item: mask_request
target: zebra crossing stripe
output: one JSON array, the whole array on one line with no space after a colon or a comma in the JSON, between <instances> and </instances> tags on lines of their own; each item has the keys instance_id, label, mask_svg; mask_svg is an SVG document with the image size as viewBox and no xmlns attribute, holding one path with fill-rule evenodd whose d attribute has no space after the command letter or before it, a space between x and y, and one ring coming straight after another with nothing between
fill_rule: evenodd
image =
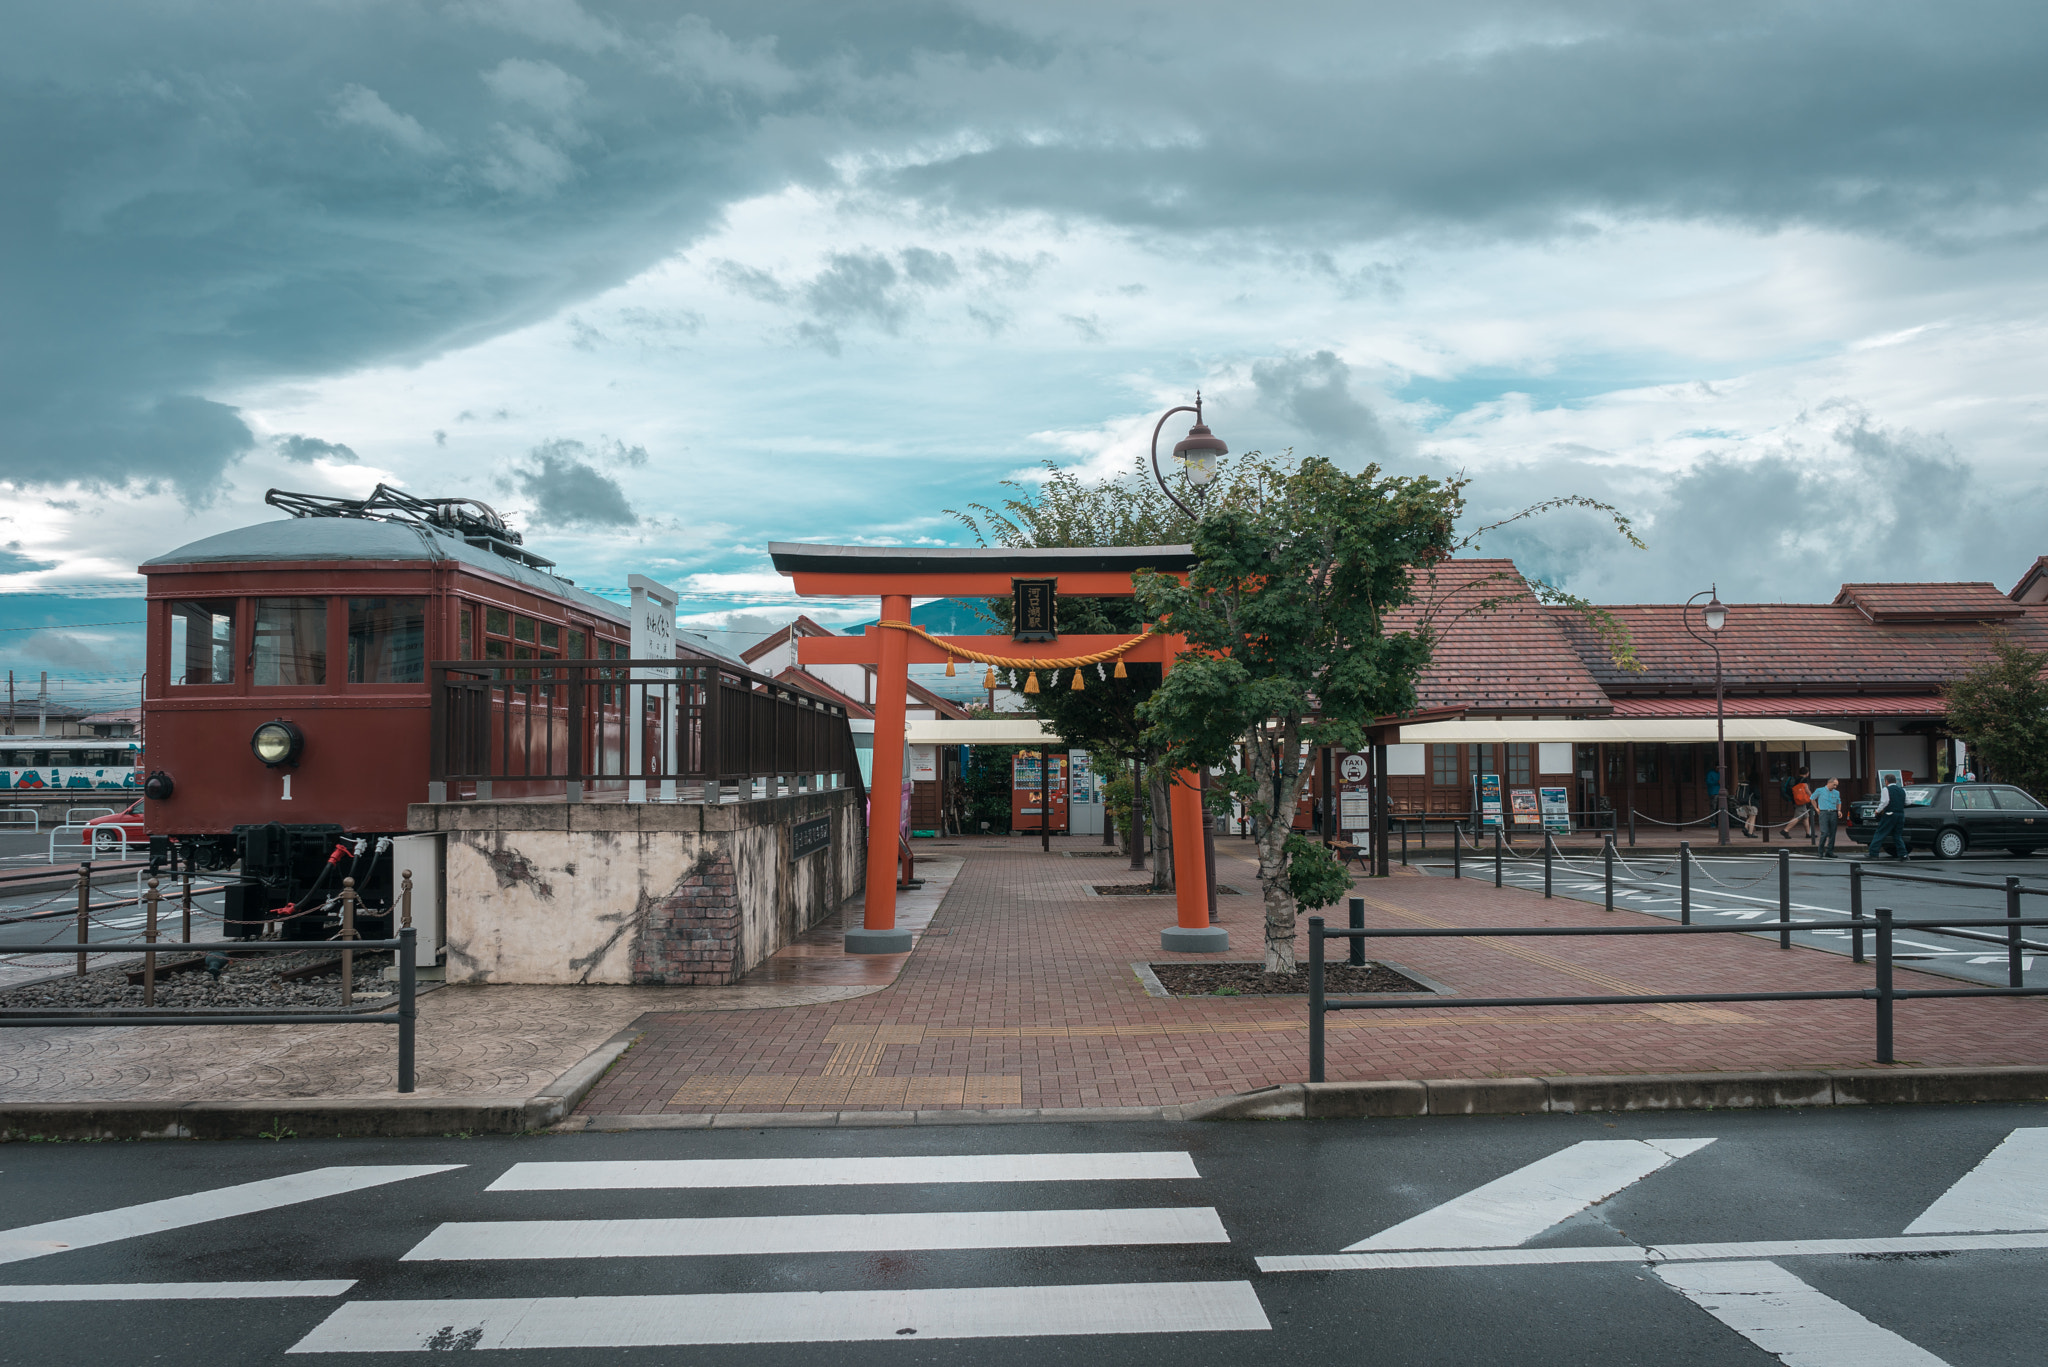
<instances>
[{"instance_id":1,"label":"zebra crossing stripe","mask_svg":"<svg viewBox=\"0 0 2048 1367\"><path fill-rule=\"evenodd\" d=\"M403 1257L403 1261L613 1258L1123 1245L1227 1243L1229 1238L1213 1207L943 1212L661 1219L547 1220L442 1223Z\"/></svg>"},{"instance_id":2,"label":"zebra crossing stripe","mask_svg":"<svg viewBox=\"0 0 2048 1367\"><path fill-rule=\"evenodd\" d=\"M1708 1263L1657 1267L1657 1276L1745 1339L1792 1367L1948 1367L1941 1359L1819 1291L1769 1261Z\"/></svg>"},{"instance_id":3,"label":"zebra crossing stripe","mask_svg":"<svg viewBox=\"0 0 2048 1367\"><path fill-rule=\"evenodd\" d=\"M1644 1247L1625 1245L1530 1248L1470 1248L1395 1250L1325 1254L1260 1256L1255 1262L1262 1272L1370 1271L1427 1268L1513 1266L1617 1262L1650 1263L1714 1261L1812 1256L1869 1256L2048 1249L2048 1232L2027 1232L1835 1239L1774 1240L1704 1244L1675 1244Z\"/></svg>"},{"instance_id":4,"label":"zebra crossing stripe","mask_svg":"<svg viewBox=\"0 0 2048 1367\"><path fill-rule=\"evenodd\" d=\"M320 1281L311 1280L287 1281L0 1285L0 1303L151 1300L309 1298L341 1296L357 1284L353 1279Z\"/></svg>"},{"instance_id":5,"label":"zebra crossing stripe","mask_svg":"<svg viewBox=\"0 0 2048 1367\"><path fill-rule=\"evenodd\" d=\"M2015 1129L1985 1158L1947 1190L1925 1212L1906 1227L1907 1234L2008 1230L2048 1230L2048 1127Z\"/></svg>"},{"instance_id":6,"label":"zebra crossing stripe","mask_svg":"<svg viewBox=\"0 0 2048 1367\"><path fill-rule=\"evenodd\" d=\"M1200 1178L1189 1153L1176 1151L1061 1153L813 1158L526 1162L515 1164L486 1189L495 1192L511 1191L830 1186L854 1185L1092 1181Z\"/></svg>"},{"instance_id":7,"label":"zebra crossing stripe","mask_svg":"<svg viewBox=\"0 0 2048 1367\"><path fill-rule=\"evenodd\" d=\"M933 1289L351 1302L341 1307L287 1351L294 1353L597 1348L882 1340L1267 1331L1272 1328L1249 1281L1218 1281Z\"/></svg>"}]
</instances>

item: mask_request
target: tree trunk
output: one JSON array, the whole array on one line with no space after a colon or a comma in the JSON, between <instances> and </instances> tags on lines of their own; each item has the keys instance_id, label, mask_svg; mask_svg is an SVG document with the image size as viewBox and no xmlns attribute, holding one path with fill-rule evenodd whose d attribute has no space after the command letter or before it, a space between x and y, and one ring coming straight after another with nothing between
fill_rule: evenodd
<instances>
[{"instance_id":1,"label":"tree trunk","mask_svg":"<svg viewBox=\"0 0 2048 1367\"><path fill-rule=\"evenodd\" d=\"M1254 839L1259 852L1259 876L1265 914L1265 972L1292 973L1297 965L1294 943L1298 907L1289 887L1286 843L1308 770L1300 764L1298 723L1290 723L1272 740L1258 738L1246 747L1256 791L1271 808L1262 819L1255 808L1252 814Z\"/></svg>"},{"instance_id":2,"label":"tree trunk","mask_svg":"<svg viewBox=\"0 0 2048 1367\"><path fill-rule=\"evenodd\" d=\"M1146 786L1153 828L1153 860L1151 886L1156 893L1174 890L1173 848L1175 836L1172 826L1169 799L1171 774L1155 761L1146 769Z\"/></svg>"},{"instance_id":3,"label":"tree trunk","mask_svg":"<svg viewBox=\"0 0 2048 1367\"><path fill-rule=\"evenodd\" d=\"M1128 839L1129 867L1136 872L1145 869L1145 805L1142 765L1135 759L1131 763L1132 799L1127 825Z\"/></svg>"}]
</instances>

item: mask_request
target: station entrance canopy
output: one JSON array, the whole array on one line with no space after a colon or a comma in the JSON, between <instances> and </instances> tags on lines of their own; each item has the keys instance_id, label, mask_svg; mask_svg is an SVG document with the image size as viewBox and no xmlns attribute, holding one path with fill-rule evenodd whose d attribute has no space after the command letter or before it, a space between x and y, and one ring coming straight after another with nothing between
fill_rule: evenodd
<instances>
[{"instance_id":1,"label":"station entrance canopy","mask_svg":"<svg viewBox=\"0 0 2048 1367\"><path fill-rule=\"evenodd\" d=\"M1718 739L1714 717L1666 719L1624 718L1437 721L1384 727L1381 738L1387 743L1507 743L1712 744ZM1768 751L1822 751L1848 749L1854 737L1841 731L1786 719L1729 716L1724 722L1726 742L1762 744Z\"/></svg>"},{"instance_id":2,"label":"station entrance canopy","mask_svg":"<svg viewBox=\"0 0 2048 1367\"><path fill-rule=\"evenodd\" d=\"M861 636L804 637L797 644L800 664L860 664L876 669L875 727L863 927L847 934L849 952L899 952L910 948L910 933L895 928L896 868L901 831L893 817L904 775L908 665L969 661L1001 668L1064 670L1098 662L1150 662L1169 670L1186 645L1179 636L1149 633L1132 636L1056 635L1058 597L1131 597L1137 570L1183 575L1195 563L1189 545L1044 549L879 547L770 543L771 560L778 571L791 577L798 596L878 597L881 619ZM1161 933L1166 949L1212 951L1228 948L1225 933L1209 925L1199 778L1191 771L1176 776L1170 798L1178 924ZM1010 636L935 636L910 623L912 597L1005 597L1015 594L1021 612L1017 633ZM1004 743L1040 744L1052 738L1039 731Z\"/></svg>"}]
</instances>

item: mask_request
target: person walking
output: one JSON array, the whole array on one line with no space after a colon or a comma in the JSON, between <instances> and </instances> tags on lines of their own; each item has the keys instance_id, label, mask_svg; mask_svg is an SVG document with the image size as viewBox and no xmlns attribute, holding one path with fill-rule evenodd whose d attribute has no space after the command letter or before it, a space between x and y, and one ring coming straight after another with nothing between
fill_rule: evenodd
<instances>
[{"instance_id":1,"label":"person walking","mask_svg":"<svg viewBox=\"0 0 2048 1367\"><path fill-rule=\"evenodd\" d=\"M1819 825L1818 858L1836 858L1835 847L1840 818L1841 802L1839 779L1830 778L1825 785L1814 794L1814 804Z\"/></svg>"},{"instance_id":2,"label":"person walking","mask_svg":"<svg viewBox=\"0 0 2048 1367\"><path fill-rule=\"evenodd\" d=\"M1817 830L1811 790L1808 783L1808 769L1799 768L1790 795L1795 808L1795 815L1786 824L1786 835L1789 840L1794 824L1801 826L1801 834L1807 837L1811 843L1817 839Z\"/></svg>"},{"instance_id":3,"label":"person walking","mask_svg":"<svg viewBox=\"0 0 2048 1367\"><path fill-rule=\"evenodd\" d=\"M1908 856L1908 846L1903 833L1903 827L1906 805L1906 792L1901 782L1896 777L1885 786L1873 815L1877 828L1870 847L1872 859L1882 858L1888 845L1896 845L1898 861L1905 862Z\"/></svg>"}]
</instances>

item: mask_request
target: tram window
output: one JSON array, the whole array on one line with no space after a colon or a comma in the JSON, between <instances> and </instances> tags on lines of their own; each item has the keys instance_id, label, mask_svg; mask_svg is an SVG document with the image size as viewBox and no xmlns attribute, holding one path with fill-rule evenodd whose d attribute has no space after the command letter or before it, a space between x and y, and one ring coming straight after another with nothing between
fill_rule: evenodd
<instances>
[{"instance_id":1,"label":"tram window","mask_svg":"<svg viewBox=\"0 0 2048 1367\"><path fill-rule=\"evenodd\" d=\"M552 649L559 649L561 629L558 624L544 623L539 624L539 643L543 648Z\"/></svg>"},{"instance_id":2,"label":"tram window","mask_svg":"<svg viewBox=\"0 0 2048 1367\"><path fill-rule=\"evenodd\" d=\"M516 640L531 643L535 641L536 635L536 623L534 619L522 616L514 617L513 628L513 635Z\"/></svg>"},{"instance_id":3,"label":"tram window","mask_svg":"<svg viewBox=\"0 0 2048 1367\"><path fill-rule=\"evenodd\" d=\"M506 610L494 607L486 609L486 620L485 627L487 636L510 636L510 617Z\"/></svg>"},{"instance_id":4,"label":"tram window","mask_svg":"<svg viewBox=\"0 0 2048 1367\"><path fill-rule=\"evenodd\" d=\"M171 683L181 686L233 683L234 600L215 601L181 601L170 604L171 639L169 669Z\"/></svg>"},{"instance_id":5,"label":"tram window","mask_svg":"<svg viewBox=\"0 0 2048 1367\"><path fill-rule=\"evenodd\" d=\"M459 614L459 659L468 660L473 658L473 611L465 606Z\"/></svg>"},{"instance_id":6,"label":"tram window","mask_svg":"<svg viewBox=\"0 0 2048 1367\"><path fill-rule=\"evenodd\" d=\"M425 599L416 597L349 598L348 683L418 683L424 680Z\"/></svg>"},{"instance_id":7,"label":"tram window","mask_svg":"<svg viewBox=\"0 0 2048 1367\"><path fill-rule=\"evenodd\" d=\"M253 683L258 686L317 686L327 682L327 599L311 597L255 599Z\"/></svg>"},{"instance_id":8,"label":"tram window","mask_svg":"<svg viewBox=\"0 0 2048 1367\"><path fill-rule=\"evenodd\" d=\"M508 648L506 642L495 640L486 641L484 659L506 659Z\"/></svg>"},{"instance_id":9,"label":"tram window","mask_svg":"<svg viewBox=\"0 0 2048 1367\"><path fill-rule=\"evenodd\" d=\"M567 633L567 643L566 658L573 659L583 659L588 658L586 652L586 634L581 631L572 630Z\"/></svg>"}]
</instances>

